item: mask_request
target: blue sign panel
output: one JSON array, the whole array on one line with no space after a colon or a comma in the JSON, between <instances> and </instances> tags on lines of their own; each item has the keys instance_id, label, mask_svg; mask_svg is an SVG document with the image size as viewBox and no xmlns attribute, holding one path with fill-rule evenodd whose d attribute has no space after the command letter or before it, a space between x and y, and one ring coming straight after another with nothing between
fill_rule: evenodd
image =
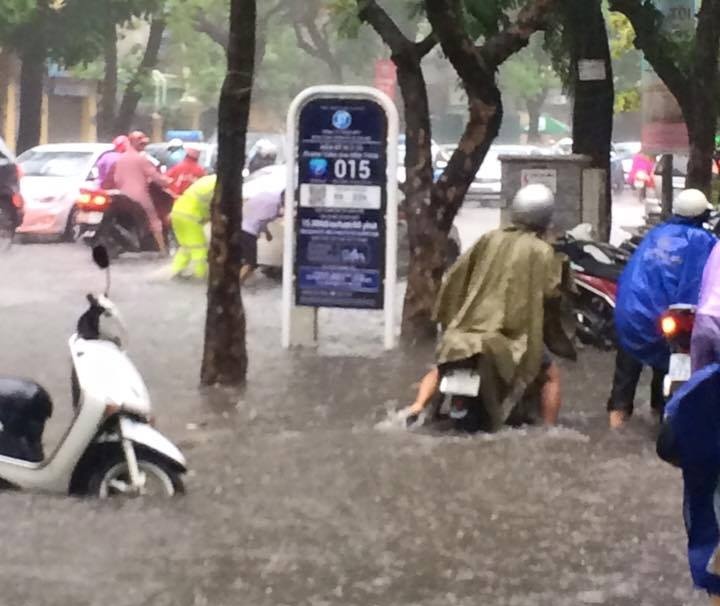
<instances>
[{"instance_id":1,"label":"blue sign panel","mask_svg":"<svg viewBox=\"0 0 720 606\"><path fill-rule=\"evenodd\" d=\"M386 224L385 220L387 179L387 117L382 107L374 100L358 99L319 98L309 101L300 112L298 137L299 203L296 218L296 252L295 256L296 304L302 306L383 309L384 298Z\"/></svg>"}]
</instances>

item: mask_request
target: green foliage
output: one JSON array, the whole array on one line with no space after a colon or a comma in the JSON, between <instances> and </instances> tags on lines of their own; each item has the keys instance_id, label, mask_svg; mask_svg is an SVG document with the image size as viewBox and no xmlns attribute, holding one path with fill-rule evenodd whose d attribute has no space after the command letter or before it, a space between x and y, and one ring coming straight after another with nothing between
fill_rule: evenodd
<instances>
[{"instance_id":1,"label":"green foliage","mask_svg":"<svg viewBox=\"0 0 720 606\"><path fill-rule=\"evenodd\" d=\"M3 17L0 23L0 46L20 49L27 44L37 44L32 34L42 33L47 46L49 57L66 66L90 62L101 54L109 27L126 22L134 16L141 16L158 9L162 0L67 0L57 3L46 0L40 4L37 0L0 0L0 13Z\"/></svg>"},{"instance_id":2,"label":"green foliage","mask_svg":"<svg viewBox=\"0 0 720 606\"><path fill-rule=\"evenodd\" d=\"M516 10L524 3L520 0L463 0L463 5L466 21L466 29L474 39L489 36L497 33L509 24L511 12Z\"/></svg>"},{"instance_id":3,"label":"green foliage","mask_svg":"<svg viewBox=\"0 0 720 606\"><path fill-rule=\"evenodd\" d=\"M12 35L17 27L29 21L37 7L36 0L0 0L0 14L2 17L0 20L0 42L7 42L8 37Z\"/></svg>"},{"instance_id":4,"label":"green foliage","mask_svg":"<svg viewBox=\"0 0 720 606\"><path fill-rule=\"evenodd\" d=\"M499 80L502 91L512 98L519 98L525 101L542 100L552 88L560 87L561 82L553 67L551 59L545 47L545 36L540 33L532 37L527 47L514 55L501 67Z\"/></svg>"},{"instance_id":5,"label":"green foliage","mask_svg":"<svg viewBox=\"0 0 720 606\"><path fill-rule=\"evenodd\" d=\"M616 113L639 111L641 103L640 89L641 81L641 54L634 46L635 33L629 21L621 13L607 12L606 17L607 22L611 55L613 63L614 82L616 91L615 108Z\"/></svg>"},{"instance_id":6,"label":"green foliage","mask_svg":"<svg viewBox=\"0 0 720 606\"><path fill-rule=\"evenodd\" d=\"M616 95L614 108L616 113L619 113L635 111L639 111L641 107L641 95L639 89L635 88L634 89L620 90L616 91Z\"/></svg>"}]
</instances>

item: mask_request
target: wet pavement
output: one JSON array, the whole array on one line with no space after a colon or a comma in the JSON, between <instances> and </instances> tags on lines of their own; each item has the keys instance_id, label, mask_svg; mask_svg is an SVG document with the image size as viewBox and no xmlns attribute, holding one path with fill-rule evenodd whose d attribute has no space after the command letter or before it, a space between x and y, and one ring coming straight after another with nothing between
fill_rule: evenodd
<instances>
[{"instance_id":1,"label":"wet pavement","mask_svg":"<svg viewBox=\"0 0 720 606\"><path fill-rule=\"evenodd\" d=\"M262 277L246 290L251 364L248 388L240 392L198 389L205 293L199 284L168 282L156 259L129 257L114 267L112 293L130 328L129 350L153 394L160 428L184 448L192 468L185 497L169 502L147 500L113 503L14 493L0 494L0 603L9 605L220 606L422 605L569 606L588 604L667 606L705 604L705 598L692 590L686 563L679 473L658 461L654 453L654 426L645 402L627 429L615 434L606 429L604 406L611 379L612 356L585 349L577 364L564 364L565 402L560 428L548 431L536 428L468 438L405 431L391 412L412 399L413 386L432 360L431 351L383 353L380 348L381 322L373 313L334 312L321 315L322 345L319 350L284 352L279 346L280 287ZM46 385L56 399L56 412L48 429L48 444L56 443L70 419L69 358L66 344L87 292L102 290L103 276L90 265L88 250L70 245L20 245L0 258L3 285L0 300L1 372L31 376ZM646 386L638 399L648 400Z\"/></svg>"}]
</instances>

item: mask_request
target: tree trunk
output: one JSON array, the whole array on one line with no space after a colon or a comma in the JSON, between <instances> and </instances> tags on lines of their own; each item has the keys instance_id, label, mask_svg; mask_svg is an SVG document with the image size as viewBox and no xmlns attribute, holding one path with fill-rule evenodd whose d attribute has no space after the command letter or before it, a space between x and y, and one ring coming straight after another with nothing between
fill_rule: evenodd
<instances>
[{"instance_id":1,"label":"tree trunk","mask_svg":"<svg viewBox=\"0 0 720 606\"><path fill-rule=\"evenodd\" d=\"M544 92L543 94L530 99L526 99L526 104L529 120L527 142L533 144L541 142L540 133L540 121L542 108L544 104L546 95Z\"/></svg>"},{"instance_id":2,"label":"tree trunk","mask_svg":"<svg viewBox=\"0 0 720 606\"><path fill-rule=\"evenodd\" d=\"M230 35L228 50L228 69L220 98L218 132L219 153L218 162L218 182L212 206L212 239L209 254L210 268L204 354L201 375L202 384L240 385L245 382L247 370L246 321L239 280L240 264L240 240L242 220L242 171L237 168L245 165L245 150L253 81L257 9L255 0L231 0Z\"/></svg>"},{"instance_id":3,"label":"tree trunk","mask_svg":"<svg viewBox=\"0 0 720 606\"><path fill-rule=\"evenodd\" d=\"M573 153L589 155L592 159L592 167L605 170L605 190L604 205L600 210L599 235L604 241L609 239L612 222L612 195L610 169L610 153L612 137L614 106L614 87L608 37L600 0L593 0L592 7L570 0L565 2L567 30L571 38L571 55L573 75L574 106L573 113ZM578 63L583 60L598 62L604 67L604 78L590 79L581 79Z\"/></svg>"},{"instance_id":4,"label":"tree trunk","mask_svg":"<svg viewBox=\"0 0 720 606\"><path fill-rule=\"evenodd\" d=\"M429 104L426 85L420 60L414 44L408 44L404 52L393 56L397 69L398 81L403 101L406 120L406 145L405 166L406 172L404 209L407 219L410 263L402 319L402 336L405 341L410 342L435 338L436 329L432 319L432 312L442 277L447 246L447 232L439 229L435 212L430 203L430 196L433 180L433 168L431 146L431 130Z\"/></svg>"},{"instance_id":5,"label":"tree trunk","mask_svg":"<svg viewBox=\"0 0 720 606\"><path fill-rule=\"evenodd\" d=\"M442 48L462 82L468 97L469 119L460 141L443 174L432 189L431 204L437 213L438 228L447 234L470 186L486 155L492 142L498 136L503 114L501 95L496 83L495 70L504 60L499 49L507 47L507 42L492 37L482 48L476 48L465 31L463 20L453 0L426 0L428 17L440 41ZM517 50L528 44L526 40ZM507 39L514 47L514 40Z\"/></svg>"},{"instance_id":6,"label":"tree trunk","mask_svg":"<svg viewBox=\"0 0 720 606\"><path fill-rule=\"evenodd\" d=\"M447 233L438 228L437 216L430 204L430 195L433 179L430 112L426 84L421 64L423 59L437 44L434 36L430 35L420 42L415 43L404 35L398 26L375 0L358 0L358 15L360 19L370 24L391 50L397 73L406 118L405 193L404 209L408 227L409 269L407 286L403 310L402 327L403 340L408 343L435 338L436 329L432 319L432 312L442 276L447 246Z\"/></svg>"},{"instance_id":7,"label":"tree trunk","mask_svg":"<svg viewBox=\"0 0 720 606\"><path fill-rule=\"evenodd\" d=\"M167 23L161 17L153 17L151 24L148 39L143 57L135 73L127 86L121 102L114 128L114 134L123 134L129 132L132 126L137 107L142 97L142 91L143 85L157 64L164 33Z\"/></svg>"},{"instance_id":8,"label":"tree trunk","mask_svg":"<svg viewBox=\"0 0 720 606\"><path fill-rule=\"evenodd\" d=\"M118 79L118 66L117 31L115 23L108 28L104 51L104 78L101 87L101 97L100 106L97 118L98 133L100 140L105 141L110 140L115 135L114 127L117 105Z\"/></svg>"},{"instance_id":9,"label":"tree trunk","mask_svg":"<svg viewBox=\"0 0 720 606\"><path fill-rule=\"evenodd\" d=\"M20 83L20 111L16 150L18 154L39 144L41 139L44 86L46 71L47 50L40 37L30 40L20 51L21 64Z\"/></svg>"},{"instance_id":10,"label":"tree trunk","mask_svg":"<svg viewBox=\"0 0 720 606\"><path fill-rule=\"evenodd\" d=\"M720 43L720 1L710 2L706 0L698 13L698 18L693 60L693 73L691 77L692 95L690 112L684 111L688 128L690 143L690 151L686 183L686 187L699 189L710 197L711 191L712 169L712 161L718 111L716 101L718 85L718 55Z\"/></svg>"}]
</instances>

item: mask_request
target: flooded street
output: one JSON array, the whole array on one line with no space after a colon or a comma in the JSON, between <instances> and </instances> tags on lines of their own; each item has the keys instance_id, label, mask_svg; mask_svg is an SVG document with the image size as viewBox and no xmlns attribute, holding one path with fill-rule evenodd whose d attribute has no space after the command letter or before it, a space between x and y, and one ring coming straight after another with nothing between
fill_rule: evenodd
<instances>
[{"instance_id":1,"label":"flooded street","mask_svg":"<svg viewBox=\"0 0 720 606\"><path fill-rule=\"evenodd\" d=\"M654 426L647 407L648 386L640 390L641 410L622 433L608 432L604 408L611 382L612 356L584 349L577 364L563 364L565 388L561 427L548 431L538 428L467 438L404 431L391 411L412 401L414 385L432 361L432 351L382 353L380 316L338 311L321 315L321 349L289 352L280 349L280 286L260 277L245 292L249 331L250 370L248 387L242 393L198 389L205 295L201 285L167 281L161 264L151 258L126 258L114 266L112 294L130 329L129 351L152 393L160 429L182 447L190 463L186 497L169 502L145 500L117 503L14 493L0 494L1 577L3 604L97 606L246 606L399 605L577 606L585 604L664 606L705 604L706 598L692 589L686 562L679 472L660 462L654 454ZM0 299L1 373L29 376L48 387L57 409L47 429L48 445L56 444L71 418L67 340L85 304L84 293L103 289L103 275L90 264L88 250L77 245L19 245L0 257L3 285Z\"/></svg>"}]
</instances>

